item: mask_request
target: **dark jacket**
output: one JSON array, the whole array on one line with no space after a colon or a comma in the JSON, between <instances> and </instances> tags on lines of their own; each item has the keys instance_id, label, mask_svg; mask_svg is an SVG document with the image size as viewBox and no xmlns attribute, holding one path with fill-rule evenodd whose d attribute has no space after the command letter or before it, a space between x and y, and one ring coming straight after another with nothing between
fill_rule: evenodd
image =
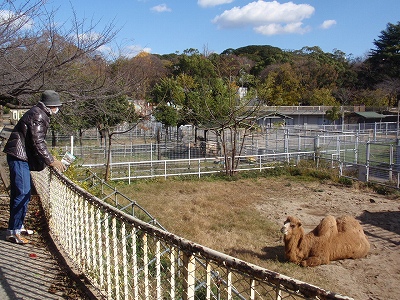
<instances>
[{"instance_id":1,"label":"dark jacket","mask_svg":"<svg viewBox=\"0 0 400 300\"><path fill-rule=\"evenodd\" d=\"M49 153L45 139L49 127L51 111L42 102L38 102L38 104L33 107L23 115L14 128L7 142L3 151L8 154L24 161L28 162L31 170L41 171L46 165L50 165L54 160L53 156Z\"/></svg>"}]
</instances>

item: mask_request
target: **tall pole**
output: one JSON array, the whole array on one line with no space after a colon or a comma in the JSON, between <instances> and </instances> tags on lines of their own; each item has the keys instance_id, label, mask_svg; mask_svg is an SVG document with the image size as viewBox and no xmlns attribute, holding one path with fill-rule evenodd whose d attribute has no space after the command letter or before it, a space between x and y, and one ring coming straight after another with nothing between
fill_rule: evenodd
<instances>
[{"instance_id":1,"label":"tall pole","mask_svg":"<svg viewBox=\"0 0 400 300\"><path fill-rule=\"evenodd\" d=\"M400 113L400 100L398 101L397 114L397 122L396 137L396 142L397 146L400 146L399 141L399 129Z\"/></svg>"},{"instance_id":2,"label":"tall pole","mask_svg":"<svg viewBox=\"0 0 400 300\"><path fill-rule=\"evenodd\" d=\"M342 132L344 132L344 127L345 123L344 118L344 107L342 104L341 108L342 116Z\"/></svg>"}]
</instances>

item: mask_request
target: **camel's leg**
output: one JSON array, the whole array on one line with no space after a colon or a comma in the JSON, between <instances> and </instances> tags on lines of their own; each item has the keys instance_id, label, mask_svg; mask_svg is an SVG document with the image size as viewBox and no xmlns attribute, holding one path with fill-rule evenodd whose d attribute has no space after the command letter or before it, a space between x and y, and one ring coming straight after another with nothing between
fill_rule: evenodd
<instances>
[{"instance_id":1,"label":"camel's leg","mask_svg":"<svg viewBox=\"0 0 400 300\"><path fill-rule=\"evenodd\" d=\"M329 264L329 259L328 257L318 256L312 256L304 260L300 263L301 266L306 267L312 267L325 264Z\"/></svg>"}]
</instances>

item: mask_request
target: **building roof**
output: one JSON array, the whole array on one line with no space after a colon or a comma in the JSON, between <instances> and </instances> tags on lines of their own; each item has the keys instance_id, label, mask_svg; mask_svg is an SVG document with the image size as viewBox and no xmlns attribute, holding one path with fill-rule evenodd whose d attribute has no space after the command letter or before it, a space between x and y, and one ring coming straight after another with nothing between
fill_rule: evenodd
<instances>
[{"instance_id":1,"label":"building roof","mask_svg":"<svg viewBox=\"0 0 400 300\"><path fill-rule=\"evenodd\" d=\"M277 112L271 112L266 114L258 116L257 119L293 119L293 118L287 115Z\"/></svg>"},{"instance_id":2,"label":"building roof","mask_svg":"<svg viewBox=\"0 0 400 300\"><path fill-rule=\"evenodd\" d=\"M364 118L369 119L381 119L386 117L386 115L381 114L374 112L353 112L356 114Z\"/></svg>"}]
</instances>

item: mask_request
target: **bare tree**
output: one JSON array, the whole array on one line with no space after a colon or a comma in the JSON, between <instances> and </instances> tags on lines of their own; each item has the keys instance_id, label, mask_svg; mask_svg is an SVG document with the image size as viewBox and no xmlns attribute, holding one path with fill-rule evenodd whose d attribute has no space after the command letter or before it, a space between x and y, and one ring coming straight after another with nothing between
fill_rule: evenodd
<instances>
[{"instance_id":1,"label":"bare tree","mask_svg":"<svg viewBox=\"0 0 400 300\"><path fill-rule=\"evenodd\" d=\"M212 85L205 85L201 87L202 92L198 103L198 107L193 109L195 112L195 116L200 126L214 132L220 141L224 160L225 173L230 176L235 174L239 162L238 158L242 153L245 140L257 126L257 120L256 115L259 110L261 103L254 92L250 91L244 96L240 96L238 92L238 87L235 82L231 81L225 82L220 78L213 81Z\"/></svg>"},{"instance_id":2,"label":"bare tree","mask_svg":"<svg viewBox=\"0 0 400 300\"><path fill-rule=\"evenodd\" d=\"M25 104L32 95L48 88L56 89L61 92L66 91L72 94L80 94L93 91L104 85L104 69L98 69L97 78L92 74L90 83L85 88L75 80L66 80L65 75L75 68L81 68L91 61L96 61L98 50L113 40L117 32L112 22L97 32L98 23L85 20L78 20L74 11L70 27L65 24L60 24L55 21L56 11L47 11L44 1L34 1L29 1L17 7L14 1L6 1L1 4L1 11L5 12L0 18L0 101L2 105L8 102Z\"/></svg>"}]
</instances>

